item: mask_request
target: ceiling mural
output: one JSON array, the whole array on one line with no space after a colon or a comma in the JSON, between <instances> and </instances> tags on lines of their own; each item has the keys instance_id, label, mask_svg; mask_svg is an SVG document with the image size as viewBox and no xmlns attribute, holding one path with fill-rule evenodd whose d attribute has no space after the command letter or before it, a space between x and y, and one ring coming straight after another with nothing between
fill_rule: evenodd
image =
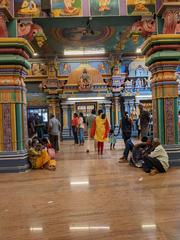
<instances>
[{"instance_id":1,"label":"ceiling mural","mask_svg":"<svg viewBox=\"0 0 180 240\"><path fill-rule=\"evenodd\" d=\"M156 0L127 0L127 14L132 15L152 15L155 11L155 4Z\"/></svg>"},{"instance_id":2,"label":"ceiling mural","mask_svg":"<svg viewBox=\"0 0 180 240\"><path fill-rule=\"evenodd\" d=\"M115 15L119 15L119 1L117 0L90 0L90 14L93 16L98 16L111 15L111 16Z\"/></svg>"},{"instance_id":3,"label":"ceiling mural","mask_svg":"<svg viewBox=\"0 0 180 240\"><path fill-rule=\"evenodd\" d=\"M106 53L114 52L118 52L125 48L126 42L129 40L131 44L126 48L128 52L135 51L137 45L134 45L128 33L131 31L133 25L139 18L138 16L114 17L106 17L96 17L92 18L88 17L76 17L72 19L70 18L55 18L47 19L41 18L33 19L33 23L37 26L41 26L43 32L47 39L44 43L41 48L37 48L37 44L32 45L34 46L36 51L43 55L64 55L64 50L88 50L100 48L105 50ZM143 39L139 38L138 44L142 43ZM120 40L123 36L123 41L121 44ZM127 30L127 34L123 35ZM139 30L139 24L138 27Z\"/></svg>"},{"instance_id":4,"label":"ceiling mural","mask_svg":"<svg viewBox=\"0 0 180 240\"><path fill-rule=\"evenodd\" d=\"M82 14L82 4L81 0L52 0L52 13L53 17L68 16L81 16Z\"/></svg>"},{"instance_id":5,"label":"ceiling mural","mask_svg":"<svg viewBox=\"0 0 180 240\"><path fill-rule=\"evenodd\" d=\"M93 28L93 34L84 34L86 28L82 27L78 27L76 28L63 28L65 29L56 28L52 29L52 35L54 39L54 40L59 41L59 42L64 44L64 46L69 46L70 43L72 47L73 46L80 47L88 46L92 46L96 41L99 44L103 43L109 39L112 38L115 33L115 28L111 27L104 27L100 28L96 27Z\"/></svg>"}]
</instances>

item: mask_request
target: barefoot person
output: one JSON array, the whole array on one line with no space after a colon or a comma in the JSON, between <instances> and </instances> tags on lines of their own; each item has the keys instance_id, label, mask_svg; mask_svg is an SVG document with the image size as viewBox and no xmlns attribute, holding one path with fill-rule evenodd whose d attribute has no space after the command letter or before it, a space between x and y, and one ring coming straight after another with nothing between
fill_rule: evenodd
<instances>
[{"instance_id":1,"label":"barefoot person","mask_svg":"<svg viewBox=\"0 0 180 240\"><path fill-rule=\"evenodd\" d=\"M147 156L144 156L143 159L144 163L143 166L143 170L147 173L151 173L149 174L153 175L157 173L163 173L167 171L169 167L169 159L167 153L161 144L160 145L159 139L155 138L152 143L154 148L154 151L150 152L152 153Z\"/></svg>"}]
</instances>

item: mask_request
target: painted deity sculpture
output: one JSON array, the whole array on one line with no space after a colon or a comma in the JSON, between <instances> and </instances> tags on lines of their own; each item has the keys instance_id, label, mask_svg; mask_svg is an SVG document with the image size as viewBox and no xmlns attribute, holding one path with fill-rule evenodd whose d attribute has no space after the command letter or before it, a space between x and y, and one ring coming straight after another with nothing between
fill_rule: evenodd
<instances>
[{"instance_id":1,"label":"painted deity sculpture","mask_svg":"<svg viewBox=\"0 0 180 240\"><path fill-rule=\"evenodd\" d=\"M10 6L10 1L8 0L0 0L0 7L4 7L9 8Z\"/></svg>"},{"instance_id":2,"label":"painted deity sculpture","mask_svg":"<svg viewBox=\"0 0 180 240\"><path fill-rule=\"evenodd\" d=\"M176 9L170 9L166 11L165 11L163 15L164 20L163 33L166 34L171 34L178 33L180 32L180 28L179 11Z\"/></svg>"},{"instance_id":3,"label":"painted deity sculpture","mask_svg":"<svg viewBox=\"0 0 180 240\"><path fill-rule=\"evenodd\" d=\"M92 81L91 83L90 74L89 76L88 72L86 68L84 68L82 74L80 78L79 85L79 90L83 91L84 90L90 90L92 86Z\"/></svg>"},{"instance_id":4,"label":"painted deity sculpture","mask_svg":"<svg viewBox=\"0 0 180 240\"><path fill-rule=\"evenodd\" d=\"M64 0L64 12L70 14L72 14L77 11L77 8L73 7L73 5L75 2L75 0Z\"/></svg>"},{"instance_id":5,"label":"painted deity sculpture","mask_svg":"<svg viewBox=\"0 0 180 240\"><path fill-rule=\"evenodd\" d=\"M17 27L18 33L18 37L23 37L30 41L33 41L36 34L39 33L40 33L44 34L43 30L41 26L37 24L35 24L31 21L24 21L22 20L18 22Z\"/></svg>"},{"instance_id":6,"label":"painted deity sculpture","mask_svg":"<svg viewBox=\"0 0 180 240\"><path fill-rule=\"evenodd\" d=\"M147 37L152 34L156 32L156 23L154 19L146 19L144 20L138 21L133 24L132 27L131 31L134 32L139 32L142 36L143 37Z\"/></svg>"},{"instance_id":7,"label":"painted deity sculpture","mask_svg":"<svg viewBox=\"0 0 180 240\"><path fill-rule=\"evenodd\" d=\"M107 6L110 4L110 0L99 0L99 12L107 11L111 9Z\"/></svg>"},{"instance_id":8,"label":"painted deity sculpture","mask_svg":"<svg viewBox=\"0 0 180 240\"><path fill-rule=\"evenodd\" d=\"M145 0L135 0L135 8L133 12L132 11L132 15L136 15L142 13L143 14L150 15L151 13L147 7L145 6L146 2Z\"/></svg>"}]
</instances>

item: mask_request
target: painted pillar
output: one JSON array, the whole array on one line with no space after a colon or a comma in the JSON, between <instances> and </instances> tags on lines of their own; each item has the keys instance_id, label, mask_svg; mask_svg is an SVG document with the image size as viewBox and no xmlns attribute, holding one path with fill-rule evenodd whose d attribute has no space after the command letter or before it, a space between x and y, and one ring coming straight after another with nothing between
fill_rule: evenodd
<instances>
[{"instance_id":1,"label":"painted pillar","mask_svg":"<svg viewBox=\"0 0 180 240\"><path fill-rule=\"evenodd\" d=\"M116 96L114 98L114 114L115 126L118 126L119 125L120 117L120 109L119 98L120 97Z\"/></svg>"},{"instance_id":2,"label":"painted pillar","mask_svg":"<svg viewBox=\"0 0 180 240\"><path fill-rule=\"evenodd\" d=\"M62 105L63 113L63 129L68 129L68 105Z\"/></svg>"},{"instance_id":3,"label":"painted pillar","mask_svg":"<svg viewBox=\"0 0 180 240\"><path fill-rule=\"evenodd\" d=\"M105 104L106 112L106 116L109 122L110 125L111 123L110 109L111 105L109 104Z\"/></svg>"},{"instance_id":4,"label":"painted pillar","mask_svg":"<svg viewBox=\"0 0 180 240\"><path fill-rule=\"evenodd\" d=\"M27 152L27 142L28 138L27 133L26 94L26 90L24 80L27 74L27 70L31 67L30 63L28 62L28 58L33 56L33 50L27 41L23 39L19 38L0 38L0 46L1 44L0 53L0 172L13 172L24 171L29 168Z\"/></svg>"},{"instance_id":5,"label":"painted pillar","mask_svg":"<svg viewBox=\"0 0 180 240\"><path fill-rule=\"evenodd\" d=\"M154 137L158 137L162 144L178 144L178 108L177 104L178 94L178 85L175 72L177 67L180 63L180 56L179 52L180 40L180 35L176 34L160 34L158 35L149 37L145 42L142 47L142 53L147 55L146 64L150 70L152 74L152 90L153 112L153 129Z\"/></svg>"},{"instance_id":6,"label":"painted pillar","mask_svg":"<svg viewBox=\"0 0 180 240\"><path fill-rule=\"evenodd\" d=\"M56 97L52 97L48 96L48 101L49 115L53 114L54 116L55 114L56 118L60 120L60 109L59 98L55 96Z\"/></svg>"}]
</instances>

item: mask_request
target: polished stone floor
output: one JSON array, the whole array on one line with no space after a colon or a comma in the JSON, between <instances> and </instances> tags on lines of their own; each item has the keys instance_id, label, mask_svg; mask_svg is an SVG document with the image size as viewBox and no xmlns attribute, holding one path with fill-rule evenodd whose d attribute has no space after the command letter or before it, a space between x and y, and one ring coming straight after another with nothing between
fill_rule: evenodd
<instances>
[{"instance_id":1,"label":"polished stone floor","mask_svg":"<svg viewBox=\"0 0 180 240\"><path fill-rule=\"evenodd\" d=\"M104 155L98 157L91 149L89 153L86 153L86 147L74 146L72 142L64 142L61 146L61 150L57 157L58 161L57 165L57 169L54 173L47 170L35 170L27 173L9 174L0 174L0 240L92 240L180 240L180 169L176 168L170 169L168 173L154 176L150 176L144 173L139 169L133 168L126 163L118 163L118 159L122 151L122 145L118 144L114 151L110 151L107 143Z\"/></svg>"}]
</instances>

